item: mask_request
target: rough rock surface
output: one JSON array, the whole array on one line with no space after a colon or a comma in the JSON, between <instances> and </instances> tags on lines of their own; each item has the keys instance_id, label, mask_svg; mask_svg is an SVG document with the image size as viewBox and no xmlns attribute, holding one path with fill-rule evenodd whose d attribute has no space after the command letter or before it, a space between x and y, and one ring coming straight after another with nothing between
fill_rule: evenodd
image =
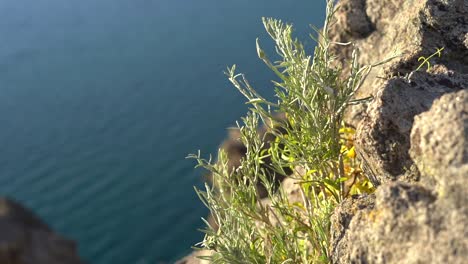
<instances>
[{"instance_id":1,"label":"rough rock surface","mask_svg":"<svg viewBox=\"0 0 468 264\"><path fill-rule=\"evenodd\" d=\"M430 110L415 117L413 128L411 134L411 144L410 155L415 162L420 171L427 175L431 175L437 178L437 175L442 174L448 168L452 168L456 169L463 165L468 163L468 89L457 92L446 94L435 101ZM438 178L438 183L447 182L442 179Z\"/></svg>"},{"instance_id":2,"label":"rough rock surface","mask_svg":"<svg viewBox=\"0 0 468 264\"><path fill-rule=\"evenodd\" d=\"M468 256L468 153L468 1L462 0L341 0L344 7L337 12L338 22L332 33L334 40L342 42L353 41L362 54L360 63L368 64L380 61L396 52L404 54L387 64L379 71L373 71L357 95L363 97L371 95L375 98L371 103L348 113L348 122L357 126L356 146L364 162L365 170L375 185L380 185L374 196L354 197L343 202L336 210L332 218L331 254L333 263L466 263ZM443 46L442 57L434 57L431 61L432 67L413 72L419 66L418 57L427 57ZM334 51L342 60L338 62L345 67L350 57L351 47L336 47ZM350 12L349 7L357 9Z\"/></svg>"},{"instance_id":3,"label":"rough rock surface","mask_svg":"<svg viewBox=\"0 0 468 264\"><path fill-rule=\"evenodd\" d=\"M370 197L362 197L347 201L337 211L333 218L332 249L332 263L339 263L464 263L468 257L468 230L463 223L466 223L468 219L466 213L459 208L447 204L444 199L439 199L429 190L419 185L400 182L395 182L380 187L376 193L375 201Z\"/></svg>"},{"instance_id":4,"label":"rough rock surface","mask_svg":"<svg viewBox=\"0 0 468 264\"><path fill-rule=\"evenodd\" d=\"M356 145L376 176L375 185L400 178L408 181L417 180L419 174L412 169L413 163L408 154L410 133L414 116L428 110L434 100L445 93L468 88L468 48L466 41L468 30L468 1L462 0L342 0L338 2L341 7L336 14L337 21L330 34L333 40L339 42L353 42L355 47L360 51L360 63L368 65L382 61L396 54L402 54L379 69L372 72L356 95L359 98L371 96L375 98L368 106L352 107L347 116L347 122L358 127ZM427 72L425 65L419 72L412 74L410 78L405 78L421 64L418 60L421 56L428 57L443 46L442 57L436 56L430 61L432 65L440 65ZM344 46L334 45L333 49L339 60L338 64L342 65L345 69L351 58L352 46Z\"/></svg>"},{"instance_id":5,"label":"rough rock surface","mask_svg":"<svg viewBox=\"0 0 468 264\"><path fill-rule=\"evenodd\" d=\"M66 239L55 233L42 221L30 211L19 204L6 198L0 198L0 263L5 264L78 264L82 263L79 258L76 250L76 246L74 242Z\"/></svg>"},{"instance_id":6,"label":"rough rock surface","mask_svg":"<svg viewBox=\"0 0 468 264\"><path fill-rule=\"evenodd\" d=\"M400 180L413 181L418 180L419 174L414 171L413 162L409 155L410 143L410 135L413 124L414 116L429 110L434 100L446 93L455 92L462 89L468 89L468 75L463 75L452 71L441 65L437 65L427 72L415 72L409 81L405 78L397 77L377 82L380 88L376 93L374 101L368 106L366 115L358 126L356 144L362 156L372 167L372 174L378 176L373 181L376 186L387 181Z\"/></svg>"},{"instance_id":7,"label":"rough rock surface","mask_svg":"<svg viewBox=\"0 0 468 264\"><path fill-rule=\"evenodd\" d=\"M422 175L421 183L427 187L432 189L445 199L459 207L466 207L465 210L468 210L468 142L468 90L461 90L461 91L444 95L439 99L435 101L430 110L417 116L411 134L411 145L410 154Z\"/></svg>"}]
</instances>

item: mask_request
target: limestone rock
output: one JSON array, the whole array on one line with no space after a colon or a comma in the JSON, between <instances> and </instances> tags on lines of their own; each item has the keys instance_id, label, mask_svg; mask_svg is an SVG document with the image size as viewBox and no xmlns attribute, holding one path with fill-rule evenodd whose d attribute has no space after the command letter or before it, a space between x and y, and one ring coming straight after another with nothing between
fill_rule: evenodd
<instances>
[{"instance_id":1,"label":"limestone rock","mask_svg":"<svg viewBox=\"0 0 468 264\"><path fill-rule=\"evenodd\" d=\"M19 204L7 198L0 198L0 263L7 264L78 264L82 263L78 256L75 243L53 232L49 227L30 211Z\"/></svg>"}]
</instances>

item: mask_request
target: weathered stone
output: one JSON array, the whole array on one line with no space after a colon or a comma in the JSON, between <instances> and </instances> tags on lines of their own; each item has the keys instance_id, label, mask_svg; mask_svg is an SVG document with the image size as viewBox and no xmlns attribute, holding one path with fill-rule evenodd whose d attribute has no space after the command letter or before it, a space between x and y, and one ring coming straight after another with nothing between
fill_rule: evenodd
<instances>
[{"instance_id":1,"label":"weathered stone","mask_svg":"<svg viewBox=\"0 0 468 264\"><path fill-rule=\"evenodd\" d=\"M335 17L337 25L332 29L332 35L340 40L349 39L358 39L366 37L375 30L374 27L366 13L366 5L365 1L341 1L339 4L339 10Z\"/></svg>"},{"instance_id":2,"label":"weathered stone","mask_svg":"<svg viewBox=\"0 0 468 264\"><path fill-rule=\"evenodd\" d=\"M435 101L428 111L417 116L411 135L411 154L422 174L422 182L426 187L414 184L394 183L383 184L377 191L375 205L370 201L362 200L369 197L346 201L338 207L332 219L332 255L334 263L462 263L468 258L468 230L465 225L468 221L468 195L467 128L468 122L467 113L467 89L443 95ZM426 180L430 175L433 180L431 183ZM367 205L358 209L357 204L363 204Z\"/></svg>"},{"instance_id":3,"label":"weathered stone","mask_svg":"<svg viewBox=\"0 0 468 264\"><path fill-rule=\"evenodd\" d=\"M428 72L415 72L410 79L400 77L396 77L380 81L380 89L377 93L375 99L368 107L366 115L358 127L356 137L356 144L360 154L374 171L368 173L379 176L373 182L376 186L386 181L399 180L413 181L418 180L418 173L414 172L413 161L410 157L408 152L410 148L410 135L413 124L414 117L430 109L433 102L445 93L454 92L463 89L468 89L468 75L457 74L441 65L437 65Z\"/></svg>"},{"instance_id":4,"label":"weathered stone","mask_svg":"<svg viewBox=\"0 0 468 264\"><path fill-rule=\"evenodd\" d=\"M66 239L52 231L49 227L30 211L14 201L4 198L0 198L0 263L11 264L78 264L82 263L77 254L75 242Z\"/></svg>"},{"instance_id":5,"label":"weathered stone","mask_svg":"<svg viewBox=\"0 0 468 264\"><path fill-rule=\"evenodd\" d=\"M338 5L338 10L335 15L336 23L332 25L330 36L334 42L353 42L355 46L361 53L359 63L367 65L382 61L394 54L402 54L403 56L385 67L388 75L394 75L398 73L408 73L412 71L419 65L418 58L422 56L428 56L436 51L436 49L444 47L443 56L437 60L450 69L461 72L468 72L468 51L465 46L466 36L468 32L468 3L463 0L414 0L410 1L402 0L339 0ZM340 63L345 66L351 58L352 45L345 46L335 45L333 49ZM368 82L361 90L366 90L365 93L373 93L372 83Z\"/></svg>"},{"instance_id":6,"label":"weathered stone","mask_svg":"<svg viewBox=\"0 0 468 264\"><path fill-rule=\"evenodd\" d=\"M358 98L371 96L375 99L367 105L351 109L346 116L347 122L358 127L356 137L356 148L363 159L366 173L375 185L381 185L374 196L361 196L346 200L337 208L332 219L330 252L334 263L465 263L468 258L468 161L467 155L468 98L468 2L463 0L340 0L342 6L352 6L358 9L351 12L345 8L337 12L337 22L331 33L333 40L339 42L353 42L361 54L359 62L367 65L381 61L395 54L402 55L371 73L357 94ZM338 59L337 64L345 67L350 62L352 46L337 46L333 48ZM443 53L430 59L430 70L426 65L418 71L414 72L421 63L418 59L422 56L427 57L443 46ZM372 30L362 35L363 28ZM352 14L363 14L359 18ZM369 26L362 26L367 21Z\"/></svg>"},{"instance_id":7,"label":"weathered stone","mask_svg":"<svg viewBox=\"0 0 468 264\"><path fill-rule=\"evenodd\" d=\"M374 203L371 196L364 196L347 201L337 208L332 219L332 237L331 250L333 263L384 263L388 264L397 263L464 263L468 257L468 229L464 226L468 219L464 209L452 206L447 208L444 198L438 199L431 191L419 185L397 182L380 186L376 194Z\"/></svg>"},{"instance_id":8,"label":"weathered stone","mask_svg":"<svg viewBox=\"0 0 468 264\"><path fill-rule=\"evenodd\" d=\"M348 249L348 241L344 241L343 239L349 227L351 220L355 219L354 221L356 222L364 216L371 210L375 207L375 195L358 195L357 196L353 196L343 201L340 206L335 209L335 213L332 215L331 220L332 225L331 228L331 243L330 247L331 255L335 261L341 257Z\"/></svg>"},{"instance_id":9,"label":"weathered stone","mask_svg":"<svg viewBox=\"0 0 468 264\"><path fill-rule=\"evenodd\" d=\"M334 42L353 42L353 46L333 45L332 49L338 60L337 64L344 67L346 75L353 47L360 51L359 63L365 65L377 63L397 54L401 55L377 70L373 70L356 94L356 98L375 97L370 104L350 108L346 115L346 121L351 125L359 128L356 137L357 148L362 151L361 155L374 171L367 173L377 175L373 182L377 185L383 182L397 179L411 181L418 179L418 172L414 169L412 160L408 154L410 133L414 116L428 110L433 100L446 93L468 88L468 82L468 69L468 50L465 43L468 32L468 3L462 0L415 0L411 1L397 0L384 1L380 0L341 0L336 15L336 23L331 29L330 36ZM426 72L427 64L419 72L413 73L421 63L419 57L428 57L439 48L444 48L440 56L433 57L429 63L437 66Z\"/></svg>"},{"instance_id":10,"label":"weathered stone","mask_svg":"<svg viewBox=\"0 0 468 264\"><path fill-rule=\"evenodd\" d=\"M454 93L446 94L439 99L435 101L430 110L415 117L415 122L411 134L411 145L410 154L422 175L421 182L430 188L435 190L443 197L448 200L447 204L454 205L459 208L468 203L468 90L465 89Z\"/></svg>"},{"instance_id":11,"label":"weathered stone","mask_svg":"<svg viewBox=\"0 0 468 264\"><path fill-rule=\"evenodd\" d=\"M464 73L468 72L468 53L466 36L468 32L468 5L466 0L415 0L411 1L399 0L339 0L338 4L339 8L335 15L336 22L331 29L330 36L333 41L344 43L352 41L353 45L333 45L332 50L338 59L337 64L345 69L344 74L348 74L348 66L351 60L351 53L354 46L360 52L359 63L363 65L369 65L380 62L395 55L401 55L377 70L373 70L356 95L357 99L375 95L383 87L380 78L388 78L394 76L402 76L416 69L421 62L417 60L422 56L428 57L439 48L444 48L441 57L432 58L431 62L445 65L448 69L458 72ZM365 115L366 105L359 106L350 108L347 114L347 122L355 127Z\"/></svg>"},{"instance_id":12,"label":"weathered stone","mask_svg":"<svg viewBox=\"0 0 468 264\"><path fill-rule=\"evenodd\" d=\"M444 172L449 168L458 168L463 165L468 163L468 90L461 90L461 91L443 95L440 99L436 100L429 111L423 113L415 117L415 120L411 134L411 144L410 155L415 162L421 173L425 176L436 176Z\"/></svg>"}]
</instances>

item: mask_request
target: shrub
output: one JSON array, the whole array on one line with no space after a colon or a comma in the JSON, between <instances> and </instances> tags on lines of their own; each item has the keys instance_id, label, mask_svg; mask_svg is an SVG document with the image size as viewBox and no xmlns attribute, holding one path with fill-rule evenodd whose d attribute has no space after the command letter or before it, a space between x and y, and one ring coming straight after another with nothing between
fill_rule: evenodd
<instances>
[{"instance_id":1,"label":"shrub","mask_svg":"<svg viewBox=\"0 0 468 264\"><path fill-rule=\"evenodd\" d=\"M343 116L347 106L363 101L351 99L374 65L360 67L358 63L358 51L354 51L349 66L349 74L343 78L343 70L334 66L334 58L330 52L330 45L350 45L341 43L333 43L329 40L328 31L334 12L333 0L327 2L326 19L322 30L314 29L317 34L313 39L317 42L313 57L307 54L302 44L292 37L293 27L276 19L264 18L263 23L266 30L276 44L276 50L281 59L276 62L270 61L257 40L258 57L278 76L278 81L273 81L277 102L269 101L256 92L243 74L236 73L236 66L229 67L226 73L230 81L247 99L251 109L238 125L241 134L240 139L247 148L247 153L237 170L229 171L226 153L220 150L216 161L202 159L200 154L188 156L197 159L199 166L212 172L215 188L206 184L204 191L196 190L200 198L211 212L219 229L214 229L206 221L205 238L198 246L213 251L213 255L202 257L215 263L328 263L329 259L329 241L330 215L337 204L350 194L372 191L372 186L363 175L355 158L355 152L352 141L352 129L344 127ZM281 189L275 192L273 180L265 168L285 175L284 168L304 172L291 175L298 185L303 202L292 203ZM275 139L267 149L257 129L260 122L268 125ZM260 183L267 187L269 203L260 200L256 186ZM278 113L285 113L286 121L277 120L273 117ZM351 186L344 185L350 182Z\"/></svg>"}]
</instances>

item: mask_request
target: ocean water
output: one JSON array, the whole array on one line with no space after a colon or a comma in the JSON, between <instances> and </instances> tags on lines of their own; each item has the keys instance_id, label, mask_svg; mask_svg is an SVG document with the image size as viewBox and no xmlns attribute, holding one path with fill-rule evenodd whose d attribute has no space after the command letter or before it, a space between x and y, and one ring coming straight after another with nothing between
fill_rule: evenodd
<instances>
[{"instance_id":1,"label":"ocean water","mask_svg":"<svg viewBox=\"0 0 468 264\"><path fill-rule=\"evenodd\" d=\"M238 0L232 1L200 0L0 0L0 195L10 196L31 208L57 231L78 242L80 256L91 264L171 263L189 252L191 246L202 239L202 234L196 230L202 226L201 219L208 213L194 193L193 186L202 186L201 172L193 169L194 161L184 159L186 155L201 149L203 154L215 153L228 128L246 112L245 100L228 82L223 74L227 66L237 64L239 70L247 74L253 85L265 94L271 95L271 74L256 56L255 38L259 37L269 53L273 53L271 42L264 32L261 22L261 16L275 17L296 24L296 36L305 41L311 51L314 44L307 36L310 31L309 24L321 25L324 15L325 0Z\"/></svg>"}]
</instances>

